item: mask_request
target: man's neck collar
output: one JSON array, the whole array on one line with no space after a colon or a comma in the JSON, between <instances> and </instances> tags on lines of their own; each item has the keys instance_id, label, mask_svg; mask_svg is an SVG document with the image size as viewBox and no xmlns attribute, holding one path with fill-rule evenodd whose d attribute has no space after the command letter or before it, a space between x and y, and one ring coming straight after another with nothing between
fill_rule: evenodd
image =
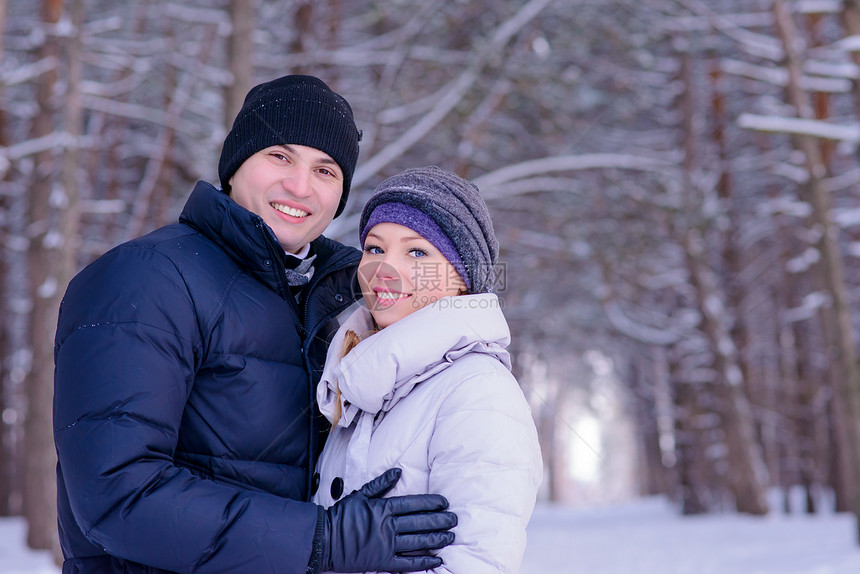
<instances>
[{"instance_id":1,"label":"man's neck collar","mask_svg":"<svg viewBox=\"0 0 860 574\"><path fill-rule=\"evenodd\" d=\"M301 260L306 258L310 252L312 244L308 243L298 252L294 254L286 253L291 256Z\"/></svg>"}]
</instances>

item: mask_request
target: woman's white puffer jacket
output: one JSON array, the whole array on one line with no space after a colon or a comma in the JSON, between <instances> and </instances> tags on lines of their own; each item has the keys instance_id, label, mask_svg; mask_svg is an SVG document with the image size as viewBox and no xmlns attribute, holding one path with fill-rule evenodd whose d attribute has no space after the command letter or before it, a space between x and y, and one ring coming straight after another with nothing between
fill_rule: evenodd
<instances>
[{"instance_id":1,"label":"woman's white puffer jacket","mask_svg":"<svg viewBox=\"0 0 860 574\"><path fill-rule=\"evenodd\" d=\"M416 493L437 493L445 496L458 519L454 543L438 552L445 563L432 573L477 574L517 573L526 545L526 526L532 512L542 475L542 464L536 430L525 397L510 371L509 330L496 295L480 294L444 298L415 312L362 341L341 360L340 356L345 334L349 329L361 336L372 329L371 315L363 305L349 317L334 336L317 394L321 411L331 420L338 399L344 413L329 438L318 462L319 486L314 501L327 507L393 466L403 469L402 477L388 496ZM337 400L338 385L342 394Z\"/></svg>"}]
</instances>

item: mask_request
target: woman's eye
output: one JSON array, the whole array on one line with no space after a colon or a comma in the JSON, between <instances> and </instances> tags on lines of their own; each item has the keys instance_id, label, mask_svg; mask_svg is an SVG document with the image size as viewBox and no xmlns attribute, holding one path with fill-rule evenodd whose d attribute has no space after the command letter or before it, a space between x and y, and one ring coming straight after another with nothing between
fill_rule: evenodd
<instances>
[{"instance_id":1,"label":"woman's eye","mask_svg":"<svg viewBox=\"0 0 860 574\"><path fill-rule=\"evenodd\" d=\"M419 258L423 257L428 255L428 252L422 249L418 248L413 248L409 250L409 254L414 257Z\"/></svg>"},{"instance_id":2,"label":"woman's eye","mask_svg":"<svg viewBox=\"0 0 860 574\"><path fill-rule=\"evenodd\" d=\"M373 245L367 244L364 249L365 252L369 254L381 254L383 253L382 249L377 246Z\"/></svg>"}]
</instances>

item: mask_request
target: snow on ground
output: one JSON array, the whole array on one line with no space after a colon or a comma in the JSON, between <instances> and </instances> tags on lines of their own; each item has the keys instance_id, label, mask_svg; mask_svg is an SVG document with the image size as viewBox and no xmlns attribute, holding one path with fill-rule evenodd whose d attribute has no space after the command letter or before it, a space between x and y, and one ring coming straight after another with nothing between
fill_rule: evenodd
<instances>
[{"instance_id":1,"label":"snow on ground","mask_svg":"<svg viewBox=\"0 0 860 574\"><path fill-rule=\"evenodd\" d=\"M735 514L680 517L663 498L652 498L603 509L575 510L558 507L538 506L529 527L529 539L521 574L855 574L860 572L860 547L855 542L855 520L849 515L828 513L816 516L775 514L765 517L740 516Z\"/></svg>"},{"instance_id":2,"label":"snow on ground","mask_svg":"<svg viewBox=\"0 0 860 574\"><path fill-rule=\"evenodd\" d=\"M49 552L37 552L30 550L26 547L26 521L20 517L13 517L9 518L0 518L0 574L58 574L61 570L54 564Z\"/></svg>"},{"instance_id":3,"label":"snow on ground","mask_svg":"<svg viewBox=\"0 0 860 574\"><path fill-rule=\"evenodd\" d=\"M775 514L760 518L728 514L680 518L663 498L650 498L599 509L575 509L556 506L538 505L529 527L529 541L521 574L855 574L860 572L860 547L855 542L855 521L850 515L828 513L817 516ZM21 518L1 518L0 523L0 574L58 574L47 553L29 551L24 547L25 525Z\"/></svg>"}]
</instances>

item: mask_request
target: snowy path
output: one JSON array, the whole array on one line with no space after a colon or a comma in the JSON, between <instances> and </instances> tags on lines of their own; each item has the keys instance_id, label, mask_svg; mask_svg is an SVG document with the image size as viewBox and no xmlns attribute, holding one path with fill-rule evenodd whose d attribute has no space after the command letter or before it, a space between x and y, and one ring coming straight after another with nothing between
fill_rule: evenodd
<instances>
[{"instance_id":1,"label":"snowy path","mask_svg":"<svg viewBox=\"0 0 860 574\"><path fill-rule=\"evenodd\" d=\"M860 546L854 544L854 520L849 515L752 517L731 515L679 518L662 499L647 499L612 509L574 511L561 508L539 507L529 527L529 542L521 574L857 574L860 570Z\"/></svg>"},{"instance_id":2,"label":"snowy path","mask_svg":"<svg viewBox=\"0 0 860 574\"><path fill-rule=\"evenodd\" d=\"M846 515L803 516L754 518L734 515L680 518L661 499L647 499L608 509L580 510L541 506L536 511L529 528L529 543L521 574L860 574L860 546L854 544L854 519ZM24 550L24 521L19 518L0 518L0 574L59 574L59 569L53 566L47 554Z\"/></svg>"}]
</instances>

